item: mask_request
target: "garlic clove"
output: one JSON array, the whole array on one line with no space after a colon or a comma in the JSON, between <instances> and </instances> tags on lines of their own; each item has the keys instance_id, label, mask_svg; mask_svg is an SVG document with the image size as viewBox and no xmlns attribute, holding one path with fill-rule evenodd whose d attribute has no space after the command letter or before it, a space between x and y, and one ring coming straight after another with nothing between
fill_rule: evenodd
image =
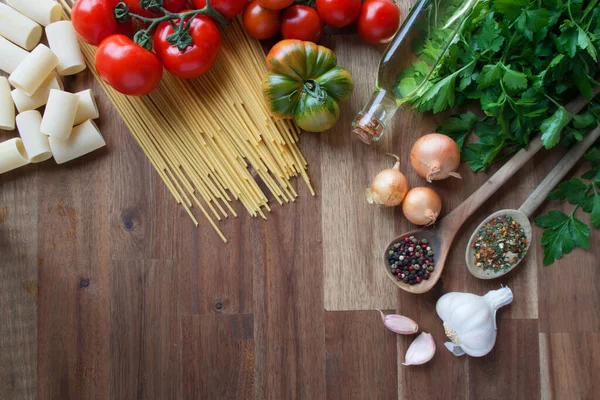
<instances>
[{"instance_id":1,"label":"garlic clove","mask_svg":"<svg viewBox=\"0 0 600 400\"><path fill-rule=\"evenodd\" d=\"M399 315L390 314L385 316L381 310L377 309L380 312L382 320L385 326L390 330L398 334L409 335L414 334L418 332L418 326L415 321L414 321L409 318Z\"/></svg>"},{"instance_id":2,"label":"garlic clove","mask_svg":"<svg viewBox=\"0 0 600 400\"><path fill-rule=\"evenodd\" d=\"M431 360L435 354L436 349L436 345L432 335L428 333L422 332L411 344L408 349L405 356L405 361L402 365L408 366L411 365L421 365Z\"/></svg>"}]
</instances>

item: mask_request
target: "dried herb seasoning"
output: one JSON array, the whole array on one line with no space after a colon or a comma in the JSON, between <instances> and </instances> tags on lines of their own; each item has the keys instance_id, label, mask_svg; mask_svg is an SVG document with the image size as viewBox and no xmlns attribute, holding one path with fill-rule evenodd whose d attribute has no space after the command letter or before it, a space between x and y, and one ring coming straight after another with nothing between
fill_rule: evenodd
<instances>
[{"instance_id":1,"label":"dried herb seasoning","mask_svg":"<svg viewBox=\"0 0 600 400\"><path fill-rule=\"evenodd\" d=\"M495 217L486 222L478 232L475 240L470 244L475 250L475 265L485 270L501 271L509 269L521 259L525 254L529 243L525 232L521 225L511 217L506 215Z\"/></svg>"}]
</instances>

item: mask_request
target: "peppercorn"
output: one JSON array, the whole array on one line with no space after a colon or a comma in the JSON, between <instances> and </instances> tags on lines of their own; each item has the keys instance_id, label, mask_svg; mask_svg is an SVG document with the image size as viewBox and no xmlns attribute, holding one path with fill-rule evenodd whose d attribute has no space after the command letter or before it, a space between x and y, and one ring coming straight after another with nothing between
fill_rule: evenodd
<instances>
[{"instance_id":1,"label":"peppercorn","mask_svg":"<svg viewBox=\"0 0 600 400\"><path fill-rule=\"evenodd\" d=\"M425 238L420 240L412 236L405 238L401 241L392 245L386 256L391 273L400 281L412 285L420 283L424 279L429 279L430 272L434 270L434 253Z\"/></svg>"}]
</instances>

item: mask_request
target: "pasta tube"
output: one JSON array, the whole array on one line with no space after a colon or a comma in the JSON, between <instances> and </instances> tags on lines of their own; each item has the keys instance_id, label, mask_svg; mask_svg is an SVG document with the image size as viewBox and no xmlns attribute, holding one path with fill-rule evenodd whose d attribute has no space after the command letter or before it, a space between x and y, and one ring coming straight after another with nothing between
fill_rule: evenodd
<instances>
[{"instance_id":1,"label":"pasta tube","mask_svg":"<svg viewBox=\"0 0 600 400\"><path fill-rule=\"evenodd\" d=\"M11 93L12 97L17 109L21 113L30 110L34 110L43 106L47 103L50 92L51 89L64 90L63 85L61 80L56 73L51 73L46 79L38 90L31 97L26 95L22 90L14 89Z\"/></svg>"},{"instance_id":2,"label":"pasta tube","mask_svg":"<svg viewBox=\"0 0 600 400\"><path fill-rule=\"evenodd\" d=\"M25 165L29 164L29 160L21 138L14 138L7 141L0 143L0 174L7 172Z\"/></svg>"},{"instance_id":3,"label":"pasta tube","mask_svg":"<svg viewBox=\"0 0 600 400\"><path fill-rule=\"evenodd\" d=\"M14 105L12 99L10 95L10 86L7 79L4 77L0 77L0 130L13 130L15 127L15 112Z\"/></svg>"},{"instance_id":4,"label":"pasta tube","mask_svg":"<svg viewBox=\"0 0 600 400\"><path fill-rule=\"evenodd\" d=\"M78 125L84 122L89 119L97 119L99 116L99 112L91 88L74 94L79 97L77 112L74 123L74 125Z\"/></svg>"},{"instance_id":5,"label":"pasta tube","mask_svg":"<svg viewBox=\"0 0 600 400\"><path fill-rule=\"evenodd\" d=\"M53 137L49 138L50 145L55 160L58 165L72 160L94 151L106 145L105 141L96 125L93 121L89 120L82 124L74 127L69 139L64 140Z\"/></svg>"},{"instance_id":6,"label":"pasta tube","mask_svg":"<svg viewBox=\"0 0 600 400\"><path fill-rule=\"evenodd\" d=\"M48 137L40 132L40 129L42 118L41 114L36 110L32 110L19 114L16 118L16 124L30 162L35 163L41 162L47 160L53 156L50 148Z\"/></svg>"},{"instance_id":7,"label":"pasta tube","mask_svg":"<svg viewBox=\"0 0 600 400\"><path fill-rule=\"evenodd\" d=\"M26 50L32 50L40 41L42 34L42 27L32 20L10 7L0 2L0 35Z\"/></svg>"},{"instance_id":8,"label":"pasta tube","mask_svg":"<svg viewBox=\"0 0 600 400\"><path fill-rule=\"evenodd\" d=\"M73 127L75 118L77 112L79 97L73 94L51 88L50 93L43 117L40 130L43 134L65 140L69 138Z\"/></svg>"},{"instance_id":9,"label":"pasta tube","mask_svg":"<svg viewBox=\"0 0 600 400\"><path fill-rule=\"evenodd\" d=\"M29 53L25 50L14 44L8 40L1 36L0 37L0 70L10 74L14 71L17 67L25 58Z\"/></svg>"},{"instance_id":10,"label":"pasta tube","mask_svg":"<svg viewBox=\"0 0 600 400\"><path fill-rule=\"evenodd\" d=\"M24 15L30 18L42 26L46 26L61 19L62 13L61 6L56 2L52 0L6 0L7 4Z\"/></svg>"},{"instance_id":11,"label":"pasta tube","mask_svg":"<svg viewBox=\"0 0 600 400\"><path fill-rule=\"evenodd\" d=\"M83 71L86 67L86 65L78 43L77 35L71 22L69 21L59 21L51 24L46 27L46 35L50 48L58 58L58 63L57 70L60 75L72 75Z\"/></svg>"},{"instance_id":12,"label":"pasta tube","mask_svg":"<svg viewBox=\"0 0 600 400\"><path fill-rule=\"evenodd\" d=\"M14 87L23 91L26 95L31 96L36 92L58 63L58 58L49 48L42 44L40 44L24 59L9 77L9 81Z\"/></svg>"}]
</instances>

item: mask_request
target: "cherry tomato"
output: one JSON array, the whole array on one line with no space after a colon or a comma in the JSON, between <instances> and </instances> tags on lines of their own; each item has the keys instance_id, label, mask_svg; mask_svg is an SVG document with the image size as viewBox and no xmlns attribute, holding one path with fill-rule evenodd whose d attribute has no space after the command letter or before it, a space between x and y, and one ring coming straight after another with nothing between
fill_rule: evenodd
<instances>
[{"instance_id":1,"label":"cherry tomato","mask_svg":"<svg viewBox=\"0 0 600 400\"><path fill-rule=\"evenodd\" d=\"M327 24L334 27L339 28L352 24L359 16L361 8L361 0L316 0L316 6L318 13L323 21Z\"/></svg>"},{"instance_id":2,"label":"cherry tomato","mask_svg":"<svg viewBox=\"0 0 600 400\"><path fill-rule=\"evenodd\" d=\"M220 13L227 19L231 19L238 15L244 8L247 3L247 0L213 0L209 2L213 8ZM196 9L200 9L204 8L206 4L206 0L192 0L193 3Z\"/></svg>"},{"instance_id":3,"label":"cherry tomato","mask_svg":"<svg viewBox=\"0 0 600 400\"><path fill-rule=\"evenodd\" d=\"M281 10L288 7L294 3L294 0L259 0L259 3L265 8L272 10Z\"/></svg>"},{"instance_id":4,"label":"cherry tomato","mask_svg":"<svg viewBox=\"0 0 600 400\"><path fill-rule=\"evenodd\" d=\"M161 23L155 33L154 38L154 50L166 69L174 75L183 78L191 78L199 76L203 74L209 70L213 64L219 52L221 45L221 37L217 26L211 18L205 15L199 15L190 21L185 22L190 24L189 33L193 39L193 44L187 46L184 50L180 50L177 46L168 41L168 36L174 33L172 25L168 22ZM175 24L179 24L179 20L175 20Z\"/></svg>"},{"instance_id":5,"label":"cherry tomato","mask_svg":"<svg viewBox=\"0 0 600 400\"><path fill-rule=\"evenodd\" d=\"M98 48L95 57L95 63L96 69L101 78L119 92L128 95L139 96L148 94L157 87L162 77L163 69L159 58L153 53L140 46L124 35L112 35L105 39Z\"/></svg>"},{"instance_id":6,"label":"cherry tomato","mask_svg":"<svg viewBox=\"0 0 600 400\"><path fill-rule=\"evenodd\" d=\"M323 24L316 10L313 8L302 5L296 5L287 9L282 16L281 27L281 31L284 39L295 39L317 43L321 38L323 33Z\"/></svg>"},{"instance_id":7,"label":"cherry tomato","mask_svg":"<svg viewBox=\"0 0 600 400\"><path fill-rule=\"evenodd\" d=\"M118 0L123 1L129 6L130 12L139 15L150 18L159 15L163 15L161 12L155 13L149 10L146 10L141 7L141 0ZM187 0L163 0L163 7L169 11L175 13L179 12L185 8Z\"/></svg>"},{"instance_id":8,"label":"cherry tomato","mask_svg":"<svg viewBox=\"0 0 600 400\"><path fill-rule=\"evenodd\" d=\"M243 13L243 24L249 35L257 39L262 40L270 38L274 36L278 33L280 26L280 11L266 9L256 0L252 0L245 9Z\"/></svg>"},{"instance_id":9,"label":"cherry tomato","mask_svg":"<svg viewBox=\"0 0 600 400\"><path fill-rule=\"evenodd\" d=\"M119 34L129 35L131 32L131 20L120 24L114 16L114 9L116 5L120 0L77 0L72 9L71 17L74 28L80 37L86 42L96 46L110 35Z\"/></svg>"},{"instance_id":10,"label":"cherry tomato","mask_svg":"<svg viewBox=\"0 0 600 400\"><path fill-rule=\"evenodd\" d=\"M364 41L374 44L379 44L388 42L394 37L400 26L401 15L398 6L390 0L366 0L363 5L358 21L358 32Z\"/></svg>"}]
</instances>

